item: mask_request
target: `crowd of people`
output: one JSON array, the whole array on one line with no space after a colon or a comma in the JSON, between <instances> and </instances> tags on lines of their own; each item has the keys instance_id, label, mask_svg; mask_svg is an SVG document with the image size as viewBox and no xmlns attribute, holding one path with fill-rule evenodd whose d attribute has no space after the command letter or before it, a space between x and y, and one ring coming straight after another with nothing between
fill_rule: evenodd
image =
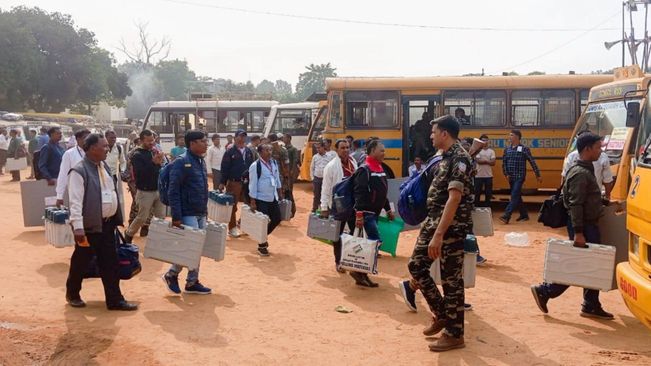
<instances>
[{"instance_id":1,"label":"crowd of people","mask_svg":"<svg viewBox=\"0 0 651 366\"><path fill-rule=\"evenodd\" d=\"M232 238L240 237L237 202L246 202L251 210L261 212L269 217L267 232L272 233L281 221L279 202L284 199L292 200L292 216L296 212L293 190L302 163L299 150L291 145L291 135L248 136L246 131L238 130L223 148L217 135L210 137L202 130L188 130L169 155L163 152L154 131L144 130L134 137L129 152L116 142L115 132L107 131L102 135L82 129L75 132L72 147L66 150L61 145L61 130L53 127L30 139L27 154L38 152L37 175L55 187L58 205L62 205L66 191L70 202L70 218L76 243L66 284L66 300L72 307L85 307L80 295L84 272L95 253L105 292L106 307L110 310L136 310L138 306L125 300L120 289L115 233L124 222L121 208L124 204L120 181L126 181L132 202L124 237L130 243L137 234L146 238L151 218L171 216L171 225L179 227L206 228L209 179L213 189L233 195L235 202L228 225L228 235ZM432 323L422 331L427 336L442 335L428 347L437 352L464 347L464 312L472 307L465 302L463 273L464 241L473 231L472 212L475 207L491 205L493 172L496 156L486 135L480 136L481 148L473 149L473 139L459 139L462 124L456 117L447 115L428 122L431 144L441 158L439 164L432 164L418 156L407 170L410 178L427 171L432 180L427 197L427 218L421 226L408 266L411 278L400 283L398 287L410 311L417 311L416 292L423 294L432 315ZM340 232L362 230L369 240L381 241L378 225L379 216L384 213L390 221L396 218L388 198L388 182L394 175L385 162L385 148L381 139L372 137L362 141L348 136L333 142L327 138L319 141L309 168L314 194L310 212L326 219L332 215L334 186L346 179L352 179L354 210L348 217L341 219ZM599 242L598 220L601 212L601 191L609 195L613 179L603 157L600 137L588 132L577 136L577 152L569 155L563 173L563 196L569 215L568 232L570 239L583 246L588 242ZM529 220L521 197L528 161L539 180L540 173L529 149L521 143L521 131L512 130L503 157L503 172L511 186L511 201L500 220L507 225L514 210L520 210L519 222ZM548 301L562 294L568 286L544 283L530 287L537 305L546 314ZM613 319L600 305L597 291L585 289L581 316ZM213 291L199 281L199 268L189 268L183 292L193 294L209 294ZM166 289L173 294L183 293L178 278L184 267L174 264L162 276ZM24 146L14 130L7 141L6 131L0 129L0 158L13 156L12 141ZM366 272L347 271L356 285L371 288L379 286ZM332 242L335 270L342 274L342 241ZM168 208L161 200L159 178L165 168L170 177L167 188ZM443 292L438 289L429 271L436 259L440 261ZM269 242L258 243L257 252L262 258L270 255ZM478 255L478 265L487 260Z\"/></svg>"}]
</instances>

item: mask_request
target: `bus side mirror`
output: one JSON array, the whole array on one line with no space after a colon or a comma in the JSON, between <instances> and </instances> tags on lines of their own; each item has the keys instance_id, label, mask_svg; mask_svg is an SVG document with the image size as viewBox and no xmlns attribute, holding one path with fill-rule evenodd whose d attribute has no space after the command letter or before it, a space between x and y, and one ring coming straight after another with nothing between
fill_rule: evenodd
<instances>
[{"instance_id":1,"label":"bus side mirror","mask_svg":"<svg viewBox=\"0 0 651 366\"><path fill-rule=\"evenodd\" d=\"M633 128L638 126L640 118L640 103L631 101L632 102L628 102L626 108L627 112L626 121L626 127L633 127Z\"/></svg>"}]
</instances>

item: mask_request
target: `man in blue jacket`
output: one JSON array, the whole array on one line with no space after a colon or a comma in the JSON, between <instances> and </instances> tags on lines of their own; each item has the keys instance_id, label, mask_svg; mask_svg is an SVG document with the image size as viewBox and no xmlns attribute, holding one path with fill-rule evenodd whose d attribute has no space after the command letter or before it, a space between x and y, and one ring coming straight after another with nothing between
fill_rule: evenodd
<instances>
[{"instance_id":1,"label":"man in blue jacket","mask_svg":"<svg viewBox=\"0 0 651 366\"><path fill-rule=\"evenodd\" d=\"M62 157L65 151L59 144L62 137L62 133L60 127L53 127L48 130L49 139L47 144L40 149L40 153L38 166L42 179L46 179L49 186L54 186L59 173Z\"/></svg>"},{"instance_id":2,"label":"man in blue jacket","mask_svg":"<svg viewBox=\"0 0 651 366\"><path fill-rule=\"evenodd\" d=\"M208 145L207 137L204 132L197 130L188 130L185 135L185 144L188 150L173 161L169 175L168 197L172 215L172 224L181 229L183 225L202 230L206 225L208 190L208 180L205 163L203 157L206 153ZM204 286L199 282L199 268L189 268L185 288L185 293L200 294L211 294L211 289ZM181 265L173 264L169 270L163 277L164 282L171 293L177 295L181 293L178 281L178 275L182 269Z\"/></svg>"},{"instance_id":3,"label":"man in blue jacket","mask_svg":"<svg viewBox=\"0 0 651 366\"><path fill-rule=\"evenodd\" d=\"M244 201L248 194L245 190L248 186L248 169L254 161L254 155L251 149L246 146L246 141L247 135L246 131L240 129L235 134L235 140L231 147L228 147L222 159L221 170L222 175L219 190L223 191L225 189L227 193L233 195L235 199L230 221L228 226L229 230L230 237L239 237L240 233L237 227L236 215L237 209L237 202Z\"/></svg>"}]
</instances>

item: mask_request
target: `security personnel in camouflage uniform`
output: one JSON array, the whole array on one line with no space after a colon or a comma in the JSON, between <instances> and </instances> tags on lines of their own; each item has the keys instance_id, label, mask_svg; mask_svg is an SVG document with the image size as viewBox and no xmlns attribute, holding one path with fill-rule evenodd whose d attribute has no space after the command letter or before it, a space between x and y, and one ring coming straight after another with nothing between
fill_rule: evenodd
<instances>
[{"instance_id":1,"label":"security personnel in camouflage uniform","mask_svg":"<svg viewBox=\"0 0 651 366\"><path fill-rule=\"evenodd\" d=\"M282 146L277 134L271 134L268 136L272 147L272 158L277 162L279 169L281 181L282 188L283 192L289 185L289 156L286 148Z\"/></svg>"},{"instance_id":2,"label":"security personnel in camouflage uniform","mask_svg":"<svg viewBox=\"0 0 651 366\"><path fill-rule=\"evenodd\" d=\"M282 139L284 143L288 153L288 157L289 179L289 185L285 189L285 198L292 201L292 217L294 217L296 210L296 206L295 201L293 195L293 187L298 178L300 171L301 164L301 160L300 151L295 147L291 144L292 136L289 134L283 134Z\"/></svg>"},{"instance_id":3,"label":"security personnel in camouflage uniform","mask_svg":"<svg viewBox=\"0 0 651 366\"><path fill-rule=\"evenodd\" d=\"M435 147L442 151L443 158L436 169L428 194L427 203L429 214L421 229L408 267L411 274L426 300L434 316L432 324L422 332L430 337L444 330L443 336L429 346L430 350L437 352L464 347L464 284L463 277L464 239L472 230L471 214L474 207L474 188L473 183L474 169L470 155L463 148L458 141L460 126L455 118L449 115L435 119L432 131L432 139ZM440 259L442 284L444 295L441 295L430 274L430 268L436 258ZM414 290L408 287L411 297Z\"/></svg>"}]
</instances>

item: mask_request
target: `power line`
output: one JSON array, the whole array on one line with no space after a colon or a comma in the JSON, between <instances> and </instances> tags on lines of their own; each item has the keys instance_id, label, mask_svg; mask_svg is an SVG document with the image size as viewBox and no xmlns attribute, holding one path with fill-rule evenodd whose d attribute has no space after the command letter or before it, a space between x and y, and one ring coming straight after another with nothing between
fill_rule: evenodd
<instances>
[{"instance_id":1,"label":"power line","mask_svg":"<svg viewBox=\"0 0 651 366\"><path fill-rule=\"evenodd\" d=\"M620 10L612 15L602 22L598 24L594 27L590 29L586 30L580 34L561 44L539 55L517 64L507 68L503 68L502 71L509 71L532 62L548 55L576 41L589 33L598 29L598 28L612 19L616 16L621 14Z\"/></svg>"},{"instance_id":2,"label":"power line","mask_svg":"<svg viewBox=\"0 0 651 366\"><path fill-rule=\"evenodd\" d=\"M212 4L201 3L184 0L161 0L166 2L185 5L251 14L300 19L330 22L390 27L443 30L466 31L483 31L506 32L571 32L594 31L608 31L619 30L619 28L600 28L596 27L587 29L581 28L511 28L489 27L475 27L453 26L396 23L337 18L295 14L231 7ZM599 26L603 25L602 22Z\"/></svg>"}]
</instances>

